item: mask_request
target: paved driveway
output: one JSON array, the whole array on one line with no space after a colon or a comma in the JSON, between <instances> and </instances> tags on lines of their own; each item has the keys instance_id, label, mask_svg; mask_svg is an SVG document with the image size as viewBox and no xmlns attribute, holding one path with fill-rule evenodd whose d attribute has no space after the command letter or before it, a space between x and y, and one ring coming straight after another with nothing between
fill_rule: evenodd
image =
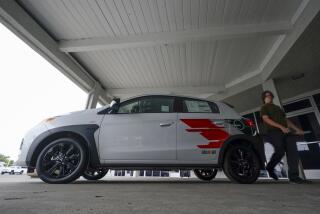
<instances>
[{"instance_id":1,"label":"paved driveway","mask_svg":"<svg viewBox=\"0 0 320 214\"><path fill-rule=\"evenodd\" d=\"M289 184L285 181L276 182L263 180L251 185L232 184L225 180L216 180L210 183L200 181L196 179L151 178L107 178L101 181L89 182L81 179L72 184L56 185L45 184L38 179L32 179L24 175L5 175L0 177L0 214L10 213L14 214L23 213L96 213L162 213L220 213L260 213L280 213L285 214L304 213L308 214L315 213L320 214L320 182L316 181L312 184L301 185Z\"/></svg>"}]
</instances>

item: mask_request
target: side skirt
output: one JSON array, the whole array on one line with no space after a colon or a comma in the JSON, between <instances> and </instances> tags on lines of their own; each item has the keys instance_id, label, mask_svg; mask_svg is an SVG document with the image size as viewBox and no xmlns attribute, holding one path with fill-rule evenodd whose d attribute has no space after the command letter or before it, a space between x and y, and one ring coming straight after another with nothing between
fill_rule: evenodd
<instances>
[{"instance_id":1,"label":"side skirt","mask_svg":"<svg viewBox=\"0 0 320 214\"><path fill-rule=\"evenodd\" d=\"M188 164L189 165L178 164L180 165L172 164L173 165L169 164L164 165L162 164L129 164L104 164L100 166L103 167L111 169L118 169L137 170L147 170L145 169L152 170L176 170L183 169L181 170L186 170L201 169L206 168L219 169L219 167L216 163L215 165L209 164L203 164L199 165L199 164L192 165Z\"/></svg>"}]
</instances>

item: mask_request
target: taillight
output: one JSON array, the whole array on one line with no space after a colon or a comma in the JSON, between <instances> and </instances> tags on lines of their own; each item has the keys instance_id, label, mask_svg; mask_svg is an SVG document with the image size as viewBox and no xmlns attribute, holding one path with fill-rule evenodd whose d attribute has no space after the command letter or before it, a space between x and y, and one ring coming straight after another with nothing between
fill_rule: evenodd
<instances>
[{"instance_id":1,"label":"taillight","mask_svg":"<svg viewBox=\"0 0 320 214\"><path fill-rule=\"evenodd\" d=\"M249 134L255 136L257 134L255 124L253 120L251 119L243 118L242 120L244 124L246 127L243 131L244 133Z\"/></svg>"},{"instance_id":2,"label":"taillight","mask_svg":"<svg viewBox=\"0 0 320 214\"><path fill-rule=\"evenodd\" d=\"M250 119L244 118L243 117L239 120L229 120L229 122L232 126L240 131L245 134L252 135L254 136L256 133L256 129L254 121Z\"/></svg>"},{"instance_id":3,"label":"taillight","mask_svg":"<svg viewBox=\"0 0 320 214\"><path fill-rule=\"evenodd\" d=\"M253 120L249 119L244 119L244 121L245 125L246 125L252 128L255 128L255 124L254 124Z\"/></svg>"}]
</instances>

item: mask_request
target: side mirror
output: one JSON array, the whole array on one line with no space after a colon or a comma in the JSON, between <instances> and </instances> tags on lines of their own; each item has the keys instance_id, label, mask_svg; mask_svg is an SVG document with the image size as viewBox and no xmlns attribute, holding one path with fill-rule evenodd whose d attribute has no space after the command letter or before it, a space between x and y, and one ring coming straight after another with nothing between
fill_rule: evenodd
<instances>
[{"instance_id":1,"label":"side mirror","mask_svg":"<svg viewBox=\"0 0 320 214\"><path fill-rule=\"evenodd\" d=\"M115 104L113 104L113 105L109 107L109 109L108 113L111 114L117 113L119 109L120 105L117 103Z\"/></svg>"},{"instance_id":2,"label":"side mirror","mask_svg":"<svg viewBox=\"0 0 320 214\"><path fill-rule=\"evenodd\" d=\"M112 107L117 104L117 101L116 100L112 100L110 104L110 107Z\"/></svg>"},{"instance_id":3,"label":"side mirror","mask_svg":"<svg viewBox=\"0 0 320 214\"><path fill-rule=\"evenodd\" d=\"M111 101L110 106L113 106L115 104L120 104L120 98L115 98Z\"/></svg>"},{"instance_id":4,"label":"side mirror","mask_svg":"<svg viewBox=\"0 0 320 214\"><path fill-rule=\"evenodd\" d=\"M98 114L112 114L117 113L118 109L119 111L120 103L120 99L118 98L116 98L112 100L110 104L110 106L105 109L101 110L103 111L98 112Z\"/></svg>"}]
</instances>

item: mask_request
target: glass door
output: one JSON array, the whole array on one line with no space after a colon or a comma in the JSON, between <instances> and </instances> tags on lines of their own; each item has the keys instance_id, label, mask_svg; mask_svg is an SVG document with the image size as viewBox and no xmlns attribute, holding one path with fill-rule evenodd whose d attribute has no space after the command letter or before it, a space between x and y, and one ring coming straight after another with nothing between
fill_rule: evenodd
<instances>
[{"instance_id":1,"label":"glass door","mask_svg":"<svg viewBox=\"0 0 320 214\"><path fill-rule=\"evenodd\" d=\"M299 127L303 129L305 134L303 140L297 143L299 154L305 174L307 178L320 178L320 117L319 110L317 106L317 102L314 96L309 96L284 105L284 109L286 110L287 116L291 121Z\"/></svg>"},{"instance_id":2,"label":"glass door","mask_svg":"<svg viewBox=\"0 0 320 214\"><path fill-rule=\"evenodd\" d=\"M317 120L315 112L308 112L310 113L306 113L293 116L289 117L292 122L303 129L305 134L304 136L304 140L302 142L298 142L298 148L303 167L306 170L311 169L315 169L320 170L320 126L318 120Z\"/></svg>"}]
</instances>

